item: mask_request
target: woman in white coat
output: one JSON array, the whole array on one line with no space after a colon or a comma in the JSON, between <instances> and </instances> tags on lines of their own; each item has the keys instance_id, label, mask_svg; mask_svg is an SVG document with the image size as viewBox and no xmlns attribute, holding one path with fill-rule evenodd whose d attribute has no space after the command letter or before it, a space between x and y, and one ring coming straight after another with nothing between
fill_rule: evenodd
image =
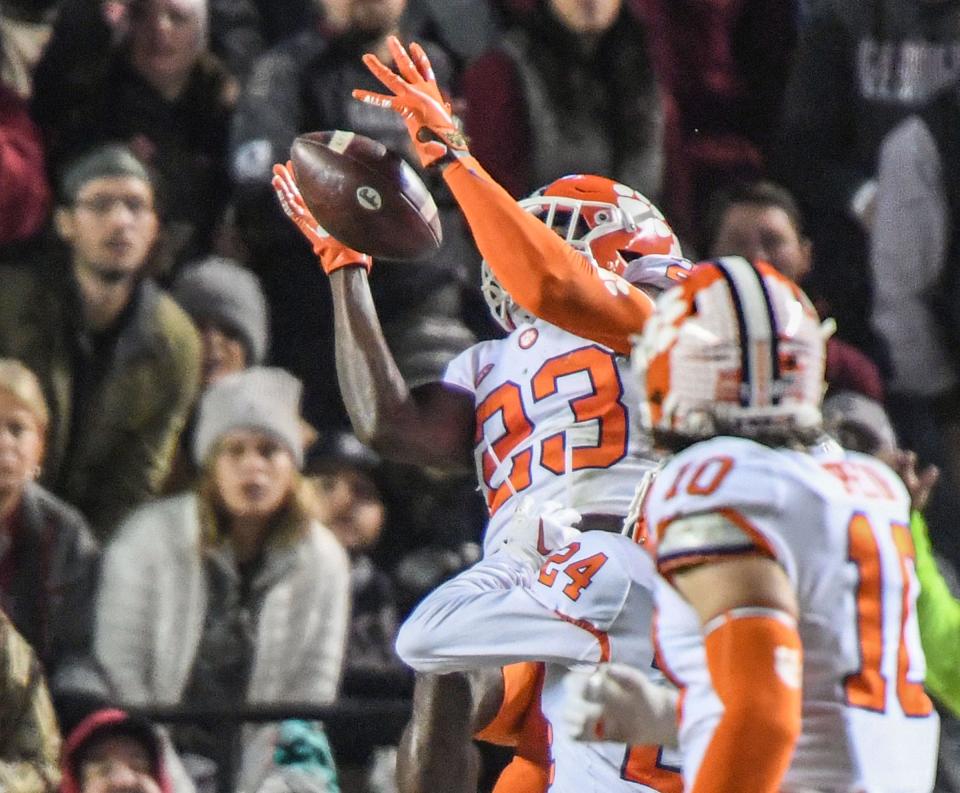
<instances>
[{"instance_id":1,"label":"woman in white coat","mask_svg":"<svg viewBox=\"0 0 960 793\"><path fill-rule=\"evenodd\" d=\"M349 606L349 564L345 553L331 532L310 517L309 490L299 472L302 454L298 416L300 382L283 370L255 367L222 379L203 393L192 451L203 472L197 489L144 506L127 518L106 550L96 614L95 651L123 705L129 706L189 703L194 707L251 704L326 704L335 698L343 658ZM245 751L234 790L255 791L268 769L273 747L263 728L244 732ZM224 758L223 732L196 730L179 736L182 750Z\"/></svg>"}]
</instances>

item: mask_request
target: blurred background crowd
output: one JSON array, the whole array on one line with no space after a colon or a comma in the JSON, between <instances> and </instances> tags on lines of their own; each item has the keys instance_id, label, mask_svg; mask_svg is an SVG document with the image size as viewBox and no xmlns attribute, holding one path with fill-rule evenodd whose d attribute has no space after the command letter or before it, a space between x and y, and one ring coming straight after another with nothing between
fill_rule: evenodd
<instances>
[{"instance_id":1,"label":"blurred background crowd","mask_svg":"<svg viewBox=\"0 0 960 793\"><path fill-rule=\"evenodd\" d=\"M642 191L662 209L691 259L734 253L767 260L802 284L836 328L827 352L830 389L847 395L842 420L875 431L886 410L900 444L944 472L927 512L933 543L948 572L960 555L960 0L0 0L0 604L10 621L0 624L3 752L0 787L11 790L111 791L119 778L140 791L391 790L389 736L353 740L318 725L303 708L407 697L412 682L391 648L397 623L426 591L476 559L486 514L471 473L453 474L384 462L352 436L336 383L329 283L275 201L269 177L297 134L313 130L354 129L406 154L409 140L400 118L350 99L352 88L378 89L359 56L370 50L385 60L387 34L424 44L482 165L518 199L567 172L602 173ZM480 295L480 259L444 182L427 173L443 221L444 246L431 261L376 265L370 282L390 347L410 388L437 382L449 360L476 341L498 335ZM163 729L114 707L194 709ZM214 718L225 702L280 709L273 720ZM255 480L240 472L254 460Z\"/></svg>"}]
</instances>

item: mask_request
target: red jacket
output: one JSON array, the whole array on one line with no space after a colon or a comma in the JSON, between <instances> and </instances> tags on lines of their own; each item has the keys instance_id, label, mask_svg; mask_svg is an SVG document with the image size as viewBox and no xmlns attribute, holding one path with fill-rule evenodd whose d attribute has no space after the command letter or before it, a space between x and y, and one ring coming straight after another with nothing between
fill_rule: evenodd
<instances>
[{"instance_id":1,"label":"red jacket","mask_svg":"<svg viewBox=\"0 0 960 793\"><path fill-rule=\"evenodd\" d=\"M51 195L46 176L43 150L39 131L28 114L26 103L8 87L0 85L0 244L25 239L38 232L47 218L51 201Z\"/></svg>"}]
</instances>

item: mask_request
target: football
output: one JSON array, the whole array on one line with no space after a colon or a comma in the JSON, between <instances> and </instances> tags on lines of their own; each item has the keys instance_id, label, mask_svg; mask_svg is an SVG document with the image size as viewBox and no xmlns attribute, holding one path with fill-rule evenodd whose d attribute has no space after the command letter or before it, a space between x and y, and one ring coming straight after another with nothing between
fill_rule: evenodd
<instances>
[{"instance_id":1,"label":"football","mask_svg":"<svg viewBox=\"0 0 960 793\"><path fill-rule=\"evenodd\" d=\"M349 131L338 130L307 133L296 137L290 152L295 178L306 203L320 225L339 241L350 247L375 257L401 261L426 258L435 253L443 238L437 207L432 196L415 170L400 157L378 141Z\"/></svg>"}]
</instances>

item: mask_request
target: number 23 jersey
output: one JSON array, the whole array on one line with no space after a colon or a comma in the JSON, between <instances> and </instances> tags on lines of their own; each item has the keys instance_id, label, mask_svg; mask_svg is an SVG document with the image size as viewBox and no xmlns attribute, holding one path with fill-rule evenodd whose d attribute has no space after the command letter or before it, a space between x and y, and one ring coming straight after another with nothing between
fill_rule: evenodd
<instances>
[{"instance_id":1,"label":"number 23 jersey","mask_svg":"<svg viewBox=\"0 0 960 793\"><path fill-rule=\"evenodd\" d=\"M925 669L915 610L918 589L909 527L909 498L899 477L874 458L838 450L816 454L771 448L743 439L725 437L695 444L674 457L656 477L646 505L647 528L655 535L657 564L662 576L657 585L657 640L666 673L685 689L681 716L680 737L685 779L693 780L723 708L710 683L700 623L693 609L668 582L672 570L741 553L758 552L778 561L789 577L797 596L803 655L802 731L782 790L863 791L870 793L920 793L932 789L939 721L922 686ZM677 523L682 517L717 512L727 520Z\"/></svg>"},{"instance_id":2,"label":"number 23 jersey","mask_svg":"<svg viewBox=\"0 0 960 793\"><path fill-rule=\"evenodd\" d=\"M636 422L634 406L639 403L626 360L603 346L582 339L539 319L514 330L507 338L477 343L450 362L443 381L472 395L476 404L474 462L491 518L483 542L487 552L513 512L514 495L531 496L540 504L553 499L584 513L625 516L642 473L652 467L646 437Z\"/></svg>"}]
</instances>

